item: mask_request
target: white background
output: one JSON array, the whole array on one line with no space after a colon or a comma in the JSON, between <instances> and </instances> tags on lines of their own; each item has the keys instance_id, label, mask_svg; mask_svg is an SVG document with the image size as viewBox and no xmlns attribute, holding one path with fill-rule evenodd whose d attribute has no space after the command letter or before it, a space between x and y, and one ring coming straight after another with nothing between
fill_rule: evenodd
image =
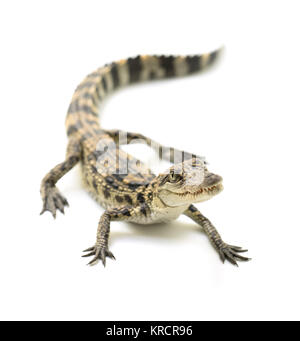
<instances>
[{"instance_id":1,"label":"white background","mask_svg":"<svg viewBox=\"0 0 300 341\"><path fill-rule=\"evenodd\" d=\"M7 1L0 4L1 177L0 252L0 319L77 320L246 320L299 319L299 236L299 180L300 172L299 149L299 90L300 86L299 5L298 1L109 1ZM103 210L82 189L78 167L65 176L57 185L71 203L64 216L59 213L56 221L47 213L40 217L41 201L39 195L40 180L54 165L63 160L67 141L64 125L66 111L74 89L84 76L107 62L146 53L187 54L206 52L225 44L226 50L218 65L208 72L183 79L144 84L119 91L106 102L101 115L102 126L140 132L160 142L206 156L211 170L223 175L225 191L210 201L198 206L219 230L225 242L247 247L253 260L237 268L228 263L222 264L207 238L193 222L183 217L167 225L140 227L118 222L112 223L110 247L117 260L91 267L86 266L87 259L81 258L81 251L94 243L98 220ZM145 154L146 147L134 147L137 155Z\"/></svg>"}]
</instances>

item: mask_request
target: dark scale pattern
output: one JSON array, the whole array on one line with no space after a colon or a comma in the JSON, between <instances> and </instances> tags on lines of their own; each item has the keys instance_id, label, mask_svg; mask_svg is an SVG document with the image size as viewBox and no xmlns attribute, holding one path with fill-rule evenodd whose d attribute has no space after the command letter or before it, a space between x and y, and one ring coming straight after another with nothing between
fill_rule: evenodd
<instances>
[{"instance_id":1,"label":"dark scale pattern","mask_svg":"<svg viewBox=\"0 0 300 341\"><path fill-rule=\"evenodd\" d=\"M103 190L103 194L105 198L106 199L110 198L110 192L108 188L106 186Z\"/></svg>"},{"instance_id":2,"label":"dark scale pattern","mask_svg":"<svg viewBox=\"0 0 300 341\"><path fill-rule=\"evenodd\" d=\"M209 55L209 64L212 64L214 62L218 55L219 51L218 50L213 52Z\"/></svg>"},{"instance_id":3,"label":"dark scale pattern","mask_svg":"<svg viewBox=\"0 0 300 341\"><path fill-rule=\"evenodd\" d=\"M136 183L129 183L128 186L132 191L134 191L141 186L142 186L142 184Z\"/></svg>"},{"instance_id":4,"label":"dark scale pattern","mask_svg":"<svg viewBox=\"0 0 300 341\"><path fill-rule=\"evenodd\" d=\"M142 193L138 193L137 198L137 199L140 203L144 203L145 201L144 195Z\"/></svg>"},{"instance_id":5,"label":"dark scale pattern","mask_svg":"<svg viewBox=\"0 0 300 341\"><path fill-rule=\"evenodd\" d=\"M145 216L147 216L147 211L148 207L147 204L144 203L140 205L140 212Z\"/></svg>"},{"instance_id":6,"label":"dark scale pattern","mask_svg":"<svg viewBox=\"0 0 300 341\"><path fill-rule=\"evenodd\" d=\"M197 210L198 209L194 206L192 204L189 208L192 213L196 212Z\"/></svg>"},{"instance_id":7,"label":"dark scale pattern","mask_svg":"<svg viewBox=\"0 0 300 341\"><path fill-rule=\"evenodd\" d=\"M76 101L71 103L70 108L69 106L68 114L73 114L82 112L82 113L86 114L90 114L95 117L98 117L98 113L93 110L90 106L86 105L79 105L77 99Z\"/></svg>"},{"instance_id":8,"label":"dark scale pattern","mask_svg":"<svg viewBox=\"0 0 300 341\"><path fill-rule=\"evenodd\" d=\"M86 105L83 105L77 108L78 111L82 111L82 112L90 114L95 117L98 117L98 112L95 112L90 106Z\"/></svg>"},{"instance_id":9,"label":"dark scale pattern","mask_svg":"<svg viewBox=\"0 0 300 341\"><path fill-rule=\"evenodd\" d=\"M106 176L105 179L106 182L110 185L114 183L114 178L111 176Z\"/></svg>"},{"instance_id":10,"label":"dark scale pattern","mask_svg":"<svg viewBox=\"0 0 300 341\"><path fill-rule=\"evenodd\" d=\"M93 135L89 132L85 132L82 136L81 141L84 141L92 137Z\"/></svg>"},{"instance_id":11,"label":"dark scale pattern","mask_svg":"<svg viewBox=\"0 0 300 341\"><path fill-rule=\"evenodd\" d=\"M88 125L93 125L98 127L99 124L97 120L92 119L92 120L87 117L86 116L85 121Z\"/></svg>"},{"instance_id":12,"label":"dark scale pattern","mask_svg":"<svg viewBox=\"0 0 300 341\"><path fill-rule=\"evenodd\" d=\"M165 71L167 77L174 77L175 75L174 61L175 57L173 56L161 56L159 57L160 65Z\"/></svg>"},{"instance_id":13,"label":"dark scale pattern","mask_svg":"<svg viewBox=\"0 0 300 341\"><path fill-rule=\"evenodd\" d=\"M112 63L111 66L111 74L113 82L114 89L115 87L116 89L119 85L119 77L117 65L116 63Z\"/></svg>"},{"instance_id":14,"label":"dark scale pattern","mask_svg":"<svg viewBox=\"0 0 300 341\"><path fill-rule=\"evenodd\" d=\"M105 92L107 92L108 89L107 84L105 77L102 77L101 79L101 83Z\"/></svg>"},{"instance_id":15,"label":"dark scale pattern","mask_svg":"<svg viewBox=\"0 0 300 341\"><path fill-rule=\"evenodd\" d=\"M91 167L92 173L97 174L98 172L97 168L93 165L91 165Z\"/></svg>"},{"instance_id":16,"label":"dark scale pattern","mask_svg":"<svg viewBox=\"0 0 300 341\"><path fill-rule=\"evenodd\" d=\"M67 130L67 136L69 136L74 133L78 132L78 126L76 125L70 125Z\"/></svg>"},{"instance_id":17,"label":"dark scale pattern","mask_svg":"<svg viewBox=\"0 0 300 341\"><path fill-rule=\"evenodd\" d=\"M91 153L87 156L87 159L89 162L93 160L94 161L95 161L95 157L93 152Z\"/></svg>"},{"instance_id":18,"label":"dark scale pattern","mask_svg":"<svg viewBox=\"0 0 300 341\"><path fill-rule=\"evenodd\" d=\"M118 181L123 182L124 178L128 175L126 174L112 174L113 177Z\"/></svg>"},{"instance_id":19,"label":"dark scale pattern","mask_svg":"<svg viewBox=\"0 0 300 341\"><path fill-rule=\"evenodd\" d=\"M129 58L127 63L128 65L129 73L130 83L133 83L139 81L140 76L142 69L142 65L140 56L138 56L134 58Z\"/></svg>"},{"instance_id":20,"label":"dark scale pattern","mask_svg":"<svg viewBox=\"0 0 300 341\"><path fill-rule=\"evenodd\" d=\"M124 208L121 210L121 214L123 214L125 216L131 216L130 210L128 208Z\"/></svg>"},{"instance_id":21,"label":"dark scale pattern","mask_svg":"<svg viewBox=\"0 0 300 341\"><path fill-rule=\"evenodd\" d=\"M117 194L115 198L118 203L122 203L123 201L123 197L118 195Z\"/></svg>"},{"instance_id":22,"label":"dark scale pattern","mask_svg":"<svg viewBox=\"0 0 300 341\"><path fill-rule=\"evenodd\" d=\"M96 97L96 101L98 101L102 100L102 97L100 96L99 89L99 85L97 85L99 84L95 85L95 92L94 92ZM98 102L94 103L97 105Z\"/></svg>"},{"instance_id":23,"label":"dark scale pattern","mask_svg":"<svg viewBox=\"0 0 300 341\"><path fill-rule=\"evenodd\" d=\"M95 178L94 178L92 182L94 188L97 192L98 186L98 184Z\"/></svg>"},{"instance_id":24,"label":"dark scale pattern","mask_svg":"<svg viewBox=\"0 0 300 341\"><path fill-rule=\"evenodd\" d=\"M200 64L201 56L189 56L185 58L188 66L188 71L189 73L193 73L199 71L200 69Z\"/></svg>"},{"instance_id":25,"label":"dark scale pattern","mask_svg":"<svg viewBox=\"0 0 300 341\"><path fill-rule=\"evenodd\" d=\"M115 182L111 183L110 185L113 189L118 190L119 189L119 185Z\"/></svg>"},{"instance_id":26,"label":"dark scale pattern","mask_svg":"<svg viewBox=\"0 0 300 341\"><path fill-rule=\"evenodd\" d=\"M132 197L131 199L130 195L126 194L124 197L124 198L128 204L132 205L133 204Z\"/></svg>"},{"instance_id":27,"label":"dark scale pattern","mask_svg":"<svg viewBox=\"0 0 300 341\"><path fill-rule=\"evenodd\" d=\"M97 102L95 98L94 94L88 92L84 92L81 96L86 99L90 99L92 101L93 105L97 106Z\"/></svg>"}]
</instances>

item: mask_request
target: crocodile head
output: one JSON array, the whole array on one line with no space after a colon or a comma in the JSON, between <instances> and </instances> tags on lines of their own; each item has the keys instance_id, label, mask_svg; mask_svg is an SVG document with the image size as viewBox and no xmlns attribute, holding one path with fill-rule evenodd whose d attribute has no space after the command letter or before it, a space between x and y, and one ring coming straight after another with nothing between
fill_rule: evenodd
<instances>
[{"instance_id":1,"label":"crocodile head","mask_svg":"<svg viewBox=\"0 0 300 341\"><path fill-rule=\"evenodd\" d=\"M203 160L199 158L193 158L173 166L156 178L157 182L157 195L159 198L165 205L173 207L180 206L193 203L202 202L210 199L217 194L221 192L223 188L221 176L209 172Z\"/></svg>"}]
</instances>

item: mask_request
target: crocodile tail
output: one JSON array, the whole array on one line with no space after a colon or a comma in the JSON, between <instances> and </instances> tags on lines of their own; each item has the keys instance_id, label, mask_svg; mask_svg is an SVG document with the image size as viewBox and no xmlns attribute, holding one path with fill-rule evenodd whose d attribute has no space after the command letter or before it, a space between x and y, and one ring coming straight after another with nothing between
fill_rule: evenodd
<instances>
[{"instance_id":1,"label":"crocodile tail","mask_svg":"<svg viewBox=\"0 0 300 341\"><path fill-rule=\"evenodd\" d=\"M204 54L190 56L140 55L136 57L122 60L101 67L86 77L79 85L76 89L69 107L66 122L67 135L70 136L75 134L82 137L84 131L84 135L94 135L101 131L98 118L99 105L107 95L114 90L130 84L151 80L180 77L192 74L208 68L217 58L221 51L221 48L212 52Z\"/></svg>"}]
</instances>

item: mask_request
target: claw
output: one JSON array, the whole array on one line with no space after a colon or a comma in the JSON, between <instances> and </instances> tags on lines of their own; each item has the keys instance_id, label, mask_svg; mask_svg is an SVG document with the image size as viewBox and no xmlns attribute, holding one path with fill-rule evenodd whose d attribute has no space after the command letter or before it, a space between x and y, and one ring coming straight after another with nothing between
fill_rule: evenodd
<instances>
[{"instance_id":1,"label":"claw","mask_svg":"<svg viewBox=\"0 0 300 341\"><path fill-rule=\"evenodd\" d=\"M86 252L94 250L95 247L94 246L87 249L83 250L83 252Z\"/></svg>"},{"instance_id":2,"label":"claw","mask_svg":"<svg viewBox=\"0 0 300 341\"><path fill-rule=\"evenodd\" d=\"M244 257L233 251L232 250L232 254L237 258L238 258L243 261L247 261L251 260L251 258L245 257Z\"/></svg>"},{"instance_id":3,"label":"claw","mask_svg":"<svg viewBox=\"0 0 300 341\"><path fill-rule=\"evenodd\" d=\"M112 258L110 259L116 260L116 259L113 254L109 251L108 250L106 254L108 256L106 257Z\"/></svg>"},{"instance_id":4,"label":"claw","mask_svg":"<svg viewBox=\"0 0 300 341\"><path fill-rule=\"evenodd\" d=\"M56 218L56 212L51 210L47 208L43 208L41 212L40 211L40 215L41 215L45 212L47 211L51 213L54 219Z\"/></svg>"},{"instance_id":5,"label":"claw","mask_svg":"<svg viewBox=\"0 0 300 341\"><path fill-rule=\"evenodd\" d=\"M222 247L219 249L219 253L221 258L224 264L224 260L226 259L231 263L234 265L238 266L237 260L238 261L248 261L252 259L250 258L244 257L239 254L239 253L248 251L246 250L245 250L240 247L227 244L223 243Z\"/></svg>"},{"instance_id":6,"label":"claw","mask_svg":"<svg viewBox=\"0 0 300 341\"><path fill-rule=\"evenodd\" d=\"M239 250L243 248L238 246L227 244L228 247L232 248L239 249Z\"/></svg>"},{"instance_id":7,"label":"claw","mask_svg":"<svg viewBox=\"0 0 300 341\"><path fill-rule=\"evenodd\" d=\"M81 256L84 257L94 256L94 258L86 265L94 265L100 260L102 261L104 268L106 265L106 257L108 257L112 259L115 259L114 255L110 252L106 246L99 246L95 245L97 246L91 247L83 251L84 252L90 252L87 254Z\"/></svg>"},{"instance_id":8,"label":"claw","mask_svg":"<svg viewBox=\"0 0 300 341\"><path fill-rule=\"evenodd\" d=\"M240 247L232 246L228 245L230 248L231 249L236 252L240 252L239 253L243 252L247 252L248 250L247 249L243 249Z\"/></svg>"},{"instance_id":9,"label":"claw","mask_svg":"<svg viewBox=\"0 0 300 341\"><path fill-rule=\"evenodd\" d=\"M87 265L93 266L94 265L98 262L98 258L94 257Z\"/></svg>"},{"instance_id":10,"label":"claw","mask_svg":"<svg viewBox=\"0 0 300 341\"><path fill-rule=\"evenodd\" d=\"M237 262L236 261L229 251L227 250L225 250L223 251L228 261L232 263L234 265L238 266Z\"/></svg>"},{"instance_id":11,"label":"claw","mask_svg":"<svg viewBox=\"0 0 300 341\"><path fill-rule=\"evenodd\" d=\"M224 264L225 261L225 256L222 250L219 251L219 252L221 260Z\"/></svg>"},{"instance_id":12,"label":"claw","mask_svg":"<svg viewBox=\"0 0 300 341\"><path fill-rule=\"evenodd\" d=\"M82 255L81 257L89 257L95 255L95 252L90 252L90 253Z\"/></svg>"},{"instance_id":13,"label":"claw","mask_svg":"<svg viewBox=\"0 0 300 341\"><path fill-rule=\"evenodd\" d=\"M52 214L55 219L56 217L56 211L57 209L62 213L64 214L64 206L68 206L68 203L66 199L61 195L56 187L49 187L45 189L45 195L43 199L43 206L42 210L40 214L42 214L46 211L48 211Z\"/></svg>"},{"instance_id":14,"label":"claw","mask_svg":"<svg viewBox=\"0 0 300 341\"><path fill-rule=\"evenodd\" d=\"M66 198L62 197L61 196L64 206L70 207L69 206L69 204Z\"/></svg>"}]
</instances>

